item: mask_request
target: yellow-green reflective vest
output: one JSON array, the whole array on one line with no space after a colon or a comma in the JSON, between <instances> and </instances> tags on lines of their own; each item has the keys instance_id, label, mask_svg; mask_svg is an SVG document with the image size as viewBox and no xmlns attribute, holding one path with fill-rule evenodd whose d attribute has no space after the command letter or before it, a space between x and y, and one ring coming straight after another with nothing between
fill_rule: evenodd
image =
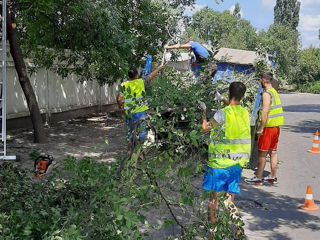
<instances>
[{"instance_id":1,"label":"yellow-green reflective vest","mask_svg":"<svg viewBox=\"0 0 320 240\"><path fill-rule=\"evenodd\" d=\"M209 155L209 162L208 166L214 168L226 168L238 164L242 167L248 162L249 162L251 149L251 142L250 125L249 114L247 110L238 105L234 106L229 106L223 109L225 116L225 134L224 139L220 142L214 142L213 138L215 129L212 129L210 134Z\"/></svg>"},{"instance_id":2,"label":"yellow-green reflective vest","mask_svg":"<svg viewBox=\"0 0 320 240\"><path fill-rule=\"evenodd\" d=\"M284 119L282 106L281 101L278 95L278 94L274 88L272 88L266 91L266 92L270 94L271 96L271 102L269 111L268 116L267 123L266 121L265 127L272 127L284 125Z\"/></svg>"},{"instance_id":3,"label":"yellow-green reflective vest","mask_svg":"<svg viewBox=\"0 0 320 240\"><path fill-rule=\"evenodd\" d=\"M142 103L143 93L145 90L144 81L141 79L137 79L128 81L122 83L121 86L124 87L123 95L124 99L124 105L125 113L128 114L143 112L147 110L148 110L148 106Z\"/></svg>"}]
</instances>

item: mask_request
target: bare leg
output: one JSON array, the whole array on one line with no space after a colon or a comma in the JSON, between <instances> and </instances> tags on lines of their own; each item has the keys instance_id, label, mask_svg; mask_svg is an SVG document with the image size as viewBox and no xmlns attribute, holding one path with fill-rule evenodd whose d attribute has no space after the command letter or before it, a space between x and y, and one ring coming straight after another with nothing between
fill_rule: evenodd
<instances>
[{"instance_id":1,"label":"bare leg","mask_svg":"<svg viewBox=\"0 0 320 240\"><path fill-rule=\"evenodd\" d=\"M263 173L266 163L266 158L267 152L265 151L259 151L258 154L258 168L256 174L257 178L262 178Z\"/></svg>"},{"instance_id":2,"label":"bare leg","mask_svg":"<svg viewBox=\"0 0 320 240\"><path fill-rule=\"evenodd\" d=\"M131 143L132 142L128 141L128 147L127 152L129 157L131 154Z\"/></svg>"},{"instance_id":3,"label":"bare leg","mask_svg":"<svg viewBox=\"0 0 320 240\"><path fill-rule=\"evenodd\" d=\"M271 171L270 177L275 178L276 176L277 166L278 160L277 153L276 151L272 151L270 159L270 163Z\"/></svg>"},{"instance_id":4,"label":"bare leg","mask_svg":"<svg viewBox=\"0 0 320 240\"><path fill-rule=\"evenodd\" d=\"M141 151L139 157L141 160L144 160L144 154L143 141L140 141Z\"/></svg>"},{"instance_id":5,"label":"bare leg","mask_svg":"<svg viewBox=\"0 0 320 240\"><path fill-rule=\"evenodd\" d=\"M208 221L214 224L217 220L217 213L219 204L218 201L218 194L220 193L213 192L210 198L208 208Z\"/></svg>"}]
</instances>

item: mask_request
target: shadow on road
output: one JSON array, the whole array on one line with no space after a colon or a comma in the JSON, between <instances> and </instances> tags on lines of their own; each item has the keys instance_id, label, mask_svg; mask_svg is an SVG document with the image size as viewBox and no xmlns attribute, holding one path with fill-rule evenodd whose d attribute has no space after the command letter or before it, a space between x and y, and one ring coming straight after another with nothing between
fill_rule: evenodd
<instances>
[{"instance_id":1,"label":"shadow on road","mask_svg":"<svg viewBox=\"0 0 320 240\"><path fill-rule=\"evenodd\" d=\"M289 234L289 231L300 228L307 229L314 232L320 231L320 217L312 215L308 212L300 210L299 207L304 203L305 199L301 198L294 198L284 195L278 195L274 193L269 193L264 190L265 186L259 187L245 184L242 180L241 189L241 195L235 201L247 200L256 202L257 207L244 209L240 205L239 207L244 214L242 215L248 214L254 217L245 221L245 229L248 235L249 239L260 239L260 234L265 234L266 239L272 239L281 240L292 239ZM315 203L319 205L319 201ZM270 187L277 187L276 185ZM260 233L254 233L259 231Z\"/></svg>"},{"instance_id":2,"label":"shadow on road","mask_svg":"<svg viewBox=\"0 0 320 240\"><path fill-rule=\"evenodd\" d=\"M294 105L284 106L283 109L286 112L311 112L320 113L320 105L318 104L303 104L301 105Z\"/></svg>"},{"instance_id":3,"label":"shadow on road","mask_svg":"<svg viewBox=\"0 0 320 240\"><path fill-rule=\"evenodd\" d=\"M315 130L320 130L320 119L319 121L311 120L304 120L300 122L299 121L298 125L286 125L284 128L284 129L288 129L293 132L300 133L313 133L313 134L317 131Z\"/></svg>"}]
</instances>

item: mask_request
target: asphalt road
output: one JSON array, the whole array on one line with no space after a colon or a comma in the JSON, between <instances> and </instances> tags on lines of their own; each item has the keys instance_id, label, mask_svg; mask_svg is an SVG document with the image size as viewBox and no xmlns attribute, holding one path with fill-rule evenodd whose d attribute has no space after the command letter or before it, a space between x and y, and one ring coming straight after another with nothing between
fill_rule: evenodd
<instances>
[{"instance_id":1,"label":"asphalt road","mask_svg":"<svg viewBox=\"0 0 320 240\"><path fill-rule=\"evenodd\" d=\"M317 129L320 131L320 94L281 94L280 96L284 108L285 116L285 125L281 129L278 149L280 162L277 175L279 184L271 186L256 186L248 185L242 181L241 186L241 195L236 199L241 211L245 225L245 230L249 240L272 239L280 240L294 239L299 240L303 239L314 240L320 240L320 210L316 211L304 211L298 208L304 203L307 185L311 185L315 202L320 208L320 154L312 154L307 152L312 146L314 135ZM250 170L243 170L243 177L252 177L254 171ZM269 162L265 170L265 175L268 175L269 169Z\"/></svg>"}]
</instances>

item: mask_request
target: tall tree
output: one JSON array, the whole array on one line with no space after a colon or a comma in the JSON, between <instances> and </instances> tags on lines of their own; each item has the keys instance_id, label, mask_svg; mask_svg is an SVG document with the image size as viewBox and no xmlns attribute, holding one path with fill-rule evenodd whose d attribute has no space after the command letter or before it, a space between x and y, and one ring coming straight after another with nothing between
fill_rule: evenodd
<instances>
[{"instance_id":1,"label":"tall tree","mask_svg":"<svg viewBox=\"0 0 320 240\"><path fill-rule=\"evenodd\" d=\"M22 89L25 95L27 103L30 113L32 123L34 127L34 142L46 142L46 138L43 125L40 111L33 88L32 87L29 77L28 77L26 65L24 61L22 51L19 43L17 30L16 25L16 8L14 4L9 6L7 13L7 18L6 20L8 37L10 48L10 52L13 58L19 81Z\"/></svg>"},{"instance_id":2,"label":"tall tree","mask_svg":"<svg viewBox=\"0 0 320 240\"><path fill-rule=\"evenodd\" d=\"M293 80L297 69L298 55L298 49L300 46L299 37L299 33L286 26L274 24L269 27L268 32L261 31L258 35L258 41L261 47L266 50L269 54L273 54L276 50L276 68L278 69L278 73L287 79Z\"/></svg>"},{"instance_id":3,"label":"tall tree","mask_svg":"<svg viewBox=\"0 0 320 240\"><path fill-rule=\"evenodd\" d=\"M232 15L236 17L238 19L242 18L241 17L241 11L240 4L238 3L236 3L234 7L234 9L232 13Z\"/></svg>"},{"instance_id":4,"label":"tall tree","mask_svg":"<svg viewBox=\"0 0 320 240\"><path fill-rule=\"evenodd\" d=\"M274 25L270 26L268 33L270 40L269 46L273 46L273 50L277 50L277 58L276 60L278 64L277 68L278 68L280 73L282 73L284 77L288 78L290 80L294 80L297 69L298 55L298 50L300 46L299 38L299 34L297 29L299 22L299 15L300 7L301 3L296 0L277 0L276 4L274 8Z\"/></svg>"},{"instance_id":5,"label":"tall tree","mask_svg":"<svg viewBox=\"0 0 320 240\"><path fill-rule=\"evenodd\" d=\"M301 3L299 1L295 0L277 0L274 9L274 24L276 24L286 26L290 28L295 31L297 31L297 29L299 22L299 17L300 7Z\"/></svg>"}]
</instances>

